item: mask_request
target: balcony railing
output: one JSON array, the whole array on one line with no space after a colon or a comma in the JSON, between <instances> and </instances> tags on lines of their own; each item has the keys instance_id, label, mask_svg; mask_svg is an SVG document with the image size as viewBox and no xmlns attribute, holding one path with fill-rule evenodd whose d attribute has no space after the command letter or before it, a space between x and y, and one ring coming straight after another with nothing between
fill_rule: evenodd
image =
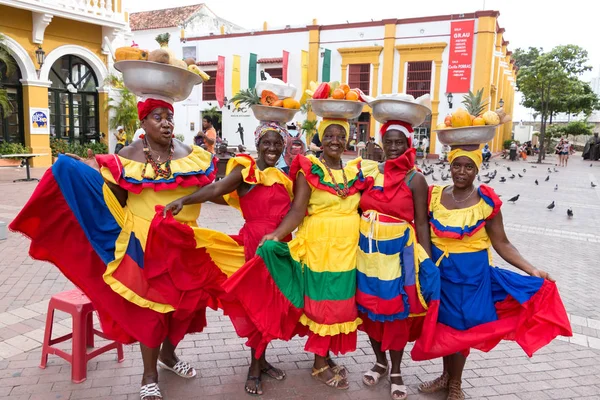
<instances>
[{"instance_id":1,"label":"balcony railing","mask_svg":"<svg viewBox=\"0 0 600 400\"><path fill-rule=\"evenodd\" d=\"M104 25L114 26L127 24L124 16L120 9L121 0L0 0L0 4L6 4L6 5L41 13L46 13L66 18Z\"/></svg>"}]
</instances>

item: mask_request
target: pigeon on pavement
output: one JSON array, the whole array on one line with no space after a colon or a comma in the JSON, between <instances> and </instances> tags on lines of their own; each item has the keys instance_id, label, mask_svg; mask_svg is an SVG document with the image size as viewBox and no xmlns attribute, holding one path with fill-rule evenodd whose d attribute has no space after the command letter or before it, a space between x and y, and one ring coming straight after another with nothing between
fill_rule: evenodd
<instances>
[{"instance_id":1,"label":"pigeon on pavement","mask_svg":"<svg viewBox=\"0 0 600 400\"><path fill-rule=\"evenodd\" d=\"M536 186L537 185L539 185L539 183L537 179L535 181Z\"/></svg>"},{"instance_id":2,"label":"pigeon on pavement","mask_svg":"<svg viewBox=\"0 0 600 400\"><path fill-rule=\"evenodd\" d=\"M597 186L594 182L591 182L591 187L594 188Z\"/></svg>"},{"instance_id":3,"label":"pigeon on pavement","mask_svg":"<svg viewBox=\"0 0 600 400\"><path fill-rule=\"evenodd\" d=\"M553 200L552 203L549 205L547 207L548 210L553 210L555 207L555 203Z\"/></svg>"},{"instance_id":4,"label":"pigeon on pavement","mask_svg":"<svg viewBox=\"0 0 600 400\"><path fill-rule=\"evenodd\" d=\"M567 211L567 216L570 218L572 218L574 214L573 213L572 209L570 207Z\"/></svg>"},{"instance_id":5,"label":"pigeon on pavement","mask_svg":"<svg viewBox=\"0 0 600 400\"><path fill-rule=\"evenodd\" d=\"M550 177L548 175L546 179L545 180L545 181L549 181Z\"/></svg>"},{"instance_id":6,"label":"pigeon on pavement","mask_svg":"<svg viewBox=\"0 0 600 400\"><path fill-rule=\"evenodd\" d=\"M519 199L520 194L517 195L513 197L506 201L514 203Z\"/></svg>"}]
</instances>

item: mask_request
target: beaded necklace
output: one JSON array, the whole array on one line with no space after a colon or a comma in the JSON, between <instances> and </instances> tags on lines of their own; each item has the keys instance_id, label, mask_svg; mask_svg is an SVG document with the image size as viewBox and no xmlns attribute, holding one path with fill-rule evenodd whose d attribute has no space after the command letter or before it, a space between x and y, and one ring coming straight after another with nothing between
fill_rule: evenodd
<instances>
[{"instance_id":1,"label":"beaded necklace","mask_svg":"<svg viewBox=\"0 0 600 400\"><path fill-rule=\"evenodd\" d=\"M143 149L145 156L146 161L143 168L142 174L142 178L146 178L145 173L148 164L150 164L154 172L154 177L170 178L171 174L171 162L173 157L174 151L174 145L173 141L171 141L168 159L164 163L160 163L154 160L151 154L151 149L148 143L146 138L144 136L143 141Z\"/></svg>"},{"instance_id":2,"label":"beaded necklace","mask_svg":"<svg viewBox=\"0 0 600 400\"><path fill-rule=\"evenodd\" d=\"M343 166L341 159L340 161L340 165L343 177L344 185L343 183L343 188L340 188L330 168L327 164L323 158L319 158L325 167L332 181L335 190L338 196L344 199L348 196L349 192L348 182Z\"/></svg>"}]
</instances>

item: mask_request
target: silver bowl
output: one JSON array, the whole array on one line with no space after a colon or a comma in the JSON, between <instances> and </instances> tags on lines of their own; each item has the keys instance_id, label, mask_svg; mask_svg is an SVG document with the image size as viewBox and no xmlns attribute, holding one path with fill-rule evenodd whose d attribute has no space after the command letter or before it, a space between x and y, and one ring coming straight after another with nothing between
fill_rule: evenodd
<instances>
[{"instance_id":1,"label":"silver bowl","mask_svg":"<svg viewBox=\"0 0 600 400\"><path fill-rule=\"evenodd\" d=\"M128 60L115 62L114 68L122 73L124 85L132 92L138 96L158 95L170 98L176 101L182 101L188 98L194 86L202 83L202 78L196 74L185 69L167 64L159 63L150 61Z\"/></svg>"},{"instance_id":2,"label":"silver bowl","mask_svg":"<svg viewBox=\"0 0 600 400\"><path fill-rule=\"evenodd\" d=\"M377 99L369 103L369 106L371 106L374 119L382 123L393 120L405 121L414 127L421 125L425 120L427 116L431 114L431 110L427 107L410 101L398 99Z\"/></svg>"},{"instance_id":3,"label":"silver bowl","mask_svg":"<svg viewBox=\"0 0 600 400\"><path fill-rule=\"evenodd\" d=\"M291 86L274 84L269 82L261 81L256 84L256 90L258 95L260 96L263 90L268 90L276 94L279 99L290 98L294 98L297 92L297 88Z\"/></svg>"},{"instance_id":4,"label":"silver bowl","mask_svg":"<svg viewBox=\"0 0 600 400\"><path fill-rule=\"evenodd\" d=\"M263 121L273 121L277 122L284 123L291 121L299 110L300 109L289 109L281 107L277 107L260 105L253 105L250 107L256 119Z\"/></svg>"},{"instance_id":5,"label":"silver bowl","mask_svg":"<svg viewBox=\"0 0 600 400\"><path fill-rule=\"evenodd\" d=\"M438 139L442 144L451 146L456 145L482 144L488 142L494 138L496 129L500 125L483 125L479 126L471 126L456 128L450 128L438 130L434 130L437 134Z\"/></svg>"},{"instance_id":6,"label":"silver bowl","mask_svg":"<svg viewBox=\"0 0 600 400\"><path fill-rule=\"evenodd\" d=\"M318 116L324 118L354 119L359 117L363 110L365 103L358 101L341 100L331 99L310 99L312 111Z\"/></svg>"}]
</instances>

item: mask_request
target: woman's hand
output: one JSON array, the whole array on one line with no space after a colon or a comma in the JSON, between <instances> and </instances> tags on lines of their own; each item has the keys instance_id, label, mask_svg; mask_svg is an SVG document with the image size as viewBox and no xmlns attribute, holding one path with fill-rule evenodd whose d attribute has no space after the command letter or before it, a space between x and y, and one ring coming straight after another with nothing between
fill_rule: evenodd
<instances>
[{"instance_id":1,"label":"woman's hand","mask_svg":"<svg viewBox=\"0 0 600 400\"><path fill-rule=\"evenodd\" d=\"M271 234L264 235L259 244L259 248L260 247L267 241L270 240L278 242L279 240L279 238L273 233L269 233Z\"/></svg>"},{"instance_id":2,"label":"woman's hand","mask_svg":"<svg viewBox=\"0 0 600 400\"><path fill-rule=\"evenodd\" d=\"M182 209L184 205L183 201L182 199L178 199L166 205L163 212L163 217L166 217L168 211L171 211L173 216L177 215Z\"/></svg>"},{"instance_id":3,"label":"woman's hand","mask_svg":"<svg viewBox=\"0 0 600 400\"><path fill-rule=\"evenodd\" d=\"M65 153L65 155L72 158L83 162L87 165L94 169L99 171L100 169L99 165L96 160L94 155L93 150L89 149L87 151L87 158L83 158L75 154L67 153Z\"/></svg>"},{"instance_id":4,"label":"woman's hand","mask_svg":"<svg viewBox=\"0 0 600 400\"><path fill-rule=\"evenodd\" d=\"M556 282L555 281L550 275L550 274L542 270L536 269L535 269L529 274L532 276L534 276L542 278L552 282Z\"/></svg>"}]
</instances>

